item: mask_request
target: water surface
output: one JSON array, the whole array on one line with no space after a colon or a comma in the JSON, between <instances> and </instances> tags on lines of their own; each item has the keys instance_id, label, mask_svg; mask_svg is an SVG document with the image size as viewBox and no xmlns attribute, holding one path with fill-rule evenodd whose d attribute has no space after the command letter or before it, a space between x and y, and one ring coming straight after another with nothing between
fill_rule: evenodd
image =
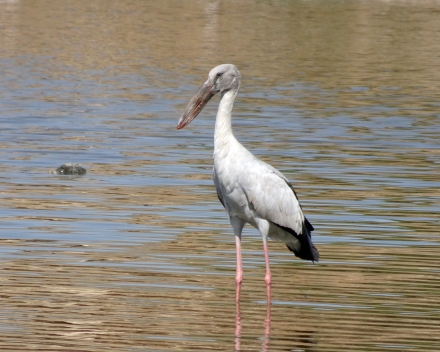
<instances>
[{"instance_id":1,"label":"water surface","mask_svg":"<svg viewBox=\"0 0 440 352\"><path fill-rule=\"evenodd\" d=\"M241 1L123 1L12 1L1 1L0 54L1 167L0 174L0 259L1 271L0 346L3 351L360 351L438 351L440 347L439 263L440 159L439 3L435 1ZM305 213L316 229L313 237L322 259L314 264L295 259L281 243L269 242L273 279L271 311L267 311L264 278L264 260L260 235L250 227L243 234L244 278L240 308L235 306L235 242L211 179L214 116L218 97L185 130L175 131L177 121L187 102L213 66L227 62L234 63L242 73L242 87L234 109L234 131L238 139L255 154L283 172L295 186ZM81 177L52 174L53 170L65 162L81 163L89 173Z\"/></svg>"}]
</instances>

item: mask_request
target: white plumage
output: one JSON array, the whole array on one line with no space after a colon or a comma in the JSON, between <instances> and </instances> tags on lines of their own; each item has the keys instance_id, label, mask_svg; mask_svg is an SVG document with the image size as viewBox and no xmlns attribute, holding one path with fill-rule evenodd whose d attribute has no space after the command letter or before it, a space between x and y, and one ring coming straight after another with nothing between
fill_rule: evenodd
<instances>
[{"instance_id":1,"label":"white plumage","mask_svg":"<svg viewBox=\"0 0 440 352\"><path fill-rule=\"evenodd\" d=\"M214 160L213 177L219 199L225 208L236 237L237 253L237 301L239 297L242 278L241 253L241 233L246 222L258 229L262 236L266 263L266 280L268 292L268 302L270 302L270 293L271 277L267 249L267 238L284 242L293 253L303 259L315 261L319 260L319 253L312 243L310 232L314 229L304 216L300 204L292 187L286 178L277 170L268 164L258 159L239 143L232 133L231 120L231 114L234 102L239 90L241 81L240 73L233 64L224 64L216 67L210 71L208 77L191 100L179 121L177 128L181 129L191 122L200 112L213 95L221 92L221 98L216 119L214 141Z\"/></svg>"}]
</instances>

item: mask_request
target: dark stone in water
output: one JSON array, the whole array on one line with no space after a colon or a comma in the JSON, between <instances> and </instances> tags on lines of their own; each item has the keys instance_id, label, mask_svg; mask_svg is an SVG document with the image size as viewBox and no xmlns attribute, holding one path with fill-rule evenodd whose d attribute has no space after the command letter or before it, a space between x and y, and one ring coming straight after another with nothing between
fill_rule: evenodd
<instances>
[{"instance_id":1,"label":"dark stone in water","mask_svg":"<svg viewBox=\"0 0 440 352\"><path fill-rule=\"evenodd\" d=\"M81 166L78 164L71 163L67 163L62 165L56 169L55 173L59 174L68 175L83 175L87 173L86 169Z\"/></svg>"}]
</instances>

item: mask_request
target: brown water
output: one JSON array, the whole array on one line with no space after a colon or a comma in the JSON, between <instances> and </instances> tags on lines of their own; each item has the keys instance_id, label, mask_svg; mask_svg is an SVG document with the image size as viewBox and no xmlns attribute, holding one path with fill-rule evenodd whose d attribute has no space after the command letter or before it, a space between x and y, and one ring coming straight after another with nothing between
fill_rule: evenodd
<instances>
[{"instance_id":1,"label":"brown water","mask_svg":"<svg viewBox=\"0 0 440 352\"><path fill-rule=\"evenodd\" d=\"M7 1L0 2L0 122L1 126L0 215L1 236L0 245L0 350L5 351L440 351L440 177L440 3L436 1L103 1ZM315 227L314 240L322 256L317 265L295 259L282 244L269 242L273 279L271 310L267 312L261 239L255 229L244 230L244 273L241 307L235 307L235 247L233 235L211 181L213 125L217 99L184 131L174 130L186 103L212 67L225 62L235 63L243 75L242 88L234 110L235 135L244 145L287 175L295 186L307 216ZM56 175L49 172L66 162L80 162L89 172L81 177Z\"/></svg>"}]
</instances>

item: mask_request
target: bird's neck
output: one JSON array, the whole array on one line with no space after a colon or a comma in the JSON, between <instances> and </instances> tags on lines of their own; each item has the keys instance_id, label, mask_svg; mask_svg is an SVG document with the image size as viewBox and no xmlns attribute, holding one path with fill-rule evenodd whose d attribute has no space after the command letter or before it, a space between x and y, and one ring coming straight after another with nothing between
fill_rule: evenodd
<instances>
[{"instance_id":1,"label":"bird's neck","mask_svg":"<svg viewBox=\"0 0 440 352\"><path fill-rule=\"evenodd\" d=\"M231 116L233 105L236 97L238 93L238 90L229 90L229 91L222 93L217 114L215 126L214 141L214 153L226 148L227 145L236 141L235 137L233 136L231 122L232 117Z\"/></svg>"}]
</instances>

